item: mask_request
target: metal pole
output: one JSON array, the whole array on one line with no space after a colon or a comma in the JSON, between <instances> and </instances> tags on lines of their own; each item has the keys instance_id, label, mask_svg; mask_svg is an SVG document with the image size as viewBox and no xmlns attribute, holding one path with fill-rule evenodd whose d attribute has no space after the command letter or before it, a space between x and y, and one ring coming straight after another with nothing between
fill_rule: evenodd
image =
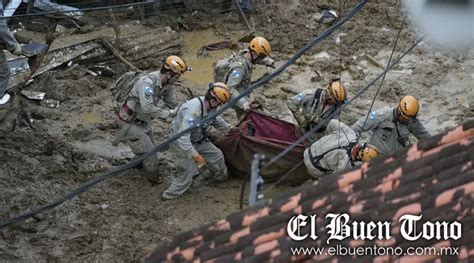
<instances>
[{"instance_id":1,"label":"metal pole","mask_svg":"<svg viewBox=\"0 0 474 263\"><path fill-rule=\"evenodd\" d=\"M257 188L258 180L260 173L261 161L266 157L262 154L254 154L254 157L251 166L250 190L249 195L249 205L252 206L256 204L258 200L257 195L258 195L257 191L258 189Z\"/></svg>"}]
</instances>

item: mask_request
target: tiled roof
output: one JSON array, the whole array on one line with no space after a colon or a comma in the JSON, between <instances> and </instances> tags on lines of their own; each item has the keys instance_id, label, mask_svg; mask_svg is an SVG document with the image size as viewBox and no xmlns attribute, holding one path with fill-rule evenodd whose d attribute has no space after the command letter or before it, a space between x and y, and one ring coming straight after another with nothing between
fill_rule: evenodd
<instances>
[{"instance_id":1,"label":"tiled roof","mask_svg":"<svg viewBox=\"0 0 474 263\"><path fill-rule=\"evenodd\" d=\"M447 261L474 260L474 172L473 168L474 152L474 119L463 125L449 132L423 140L405 150L384 158L378 158L359 168L334 176L326 176L317 183L296 188L269 201L229 215L224 219L175 236L170 244L160 246L151 254L146 257L146 262L178 261L213 262L228 262L235 261L258 262L275 261L279 262L298 261L346 261L351 258L339 258L327 255L309 256L293 256L289 247L318 247L325 246L327 237L324 220L328 213L348 213L353 221L391 221L391 240L356 240L348 238L331 244L340 244L346 247L385 246L406 248L410 246L435 247L458 247L459 255L452 256L426 255L422 257L365 255L352 259L357 262L388 261L412 262L416 260L430 260L439 259ZM462 224L462 237L457 240L425 240L409 241L401 236L399 219L403 214L423 215L422 220L437 221L457 221ZM314 240L309 238L303 241L294 241L289 238L286 231L288 221L291 217L301 213L308 215L317 213L318 239Z\"/></svg>"}]
</instances>

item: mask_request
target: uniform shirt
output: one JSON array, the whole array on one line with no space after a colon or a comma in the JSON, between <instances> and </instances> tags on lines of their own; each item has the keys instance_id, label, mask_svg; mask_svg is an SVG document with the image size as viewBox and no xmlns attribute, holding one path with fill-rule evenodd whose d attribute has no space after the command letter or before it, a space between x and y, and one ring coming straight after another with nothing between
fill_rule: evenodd
<instances>
[{"instance_id":1,"label":"uniform shirt","mask_svg":"<svg viewBox=\"0 0 474 263\"><path fill-rule=\"evenodd\" d=\"M304 153L304 162L308 171L313 177L318 178L326 174L336 173L351 168L352 166L350 159L351 158L346 149L338 149L330 151L329 150L342 146L346 147L350 147L350 144L357 142L357 134L352 129L342 122L341 122L336 119L332 119L329 123L326 131L328 135L326 135L306 149ZM310 159L308 151L311 151L312 156L316 157L326 153L324 157L317 163L324 169L332 170L329 172L323 172L314 167ZM361 163L359 162L354 164L357 165Z\"/></svg>"},{"instance_id":2,"label":"uniform shirt","mask_svg":"<svg viewBox=\"0 0 474 263\"><path fill-rule=\"evenodd\" d=\"M135 118L149 123L154 117L164 114L162 109L158 106L158 102L162 99L169 108L173 108L177 106L177 100L171 85L162 86L161 81L161 75L159 71L155 71L133 80L133 87L128 96L127 103L128 108L137 114ZM123 111L122 107L121 111Z\"/></svg>"},{"instance_id":3,"label":"uniform shirt","mask_svg":"<svg viewBox=\"0 0 474 263\"><path fill-rule=\"evenodd\" d=\"M323 119L328 118L330 114L337 110L337 106L326 104L324 99L327 89L323 89L319 98L315 98L316 89L307 89L302 92L292 97L288 100L288 107L301 127L307 128L312 124L316 125Z\"/></svg>"},{"instance_id":4,"label":"uniform shirt","mask_svg":"<svg viewBox=\"0 0 474 263\"><path fill-rule=\"evenodd\" d=\"M3 44L7 50L12 51L14 50L18 42L10 31L7 25L6 19L0 19L0 37ZM3 6L1 2L0 5L0 13L3 17Z\"/></svg>"},{"instance_id":5,"label":"uniform shirt","mask_svg":"<svg viewBox=\"0 0 474 263\"><path fill-rule=\"evenodd\" d=\"M430 133L425 128L416 118L411 119L407 124L402 124L396 120L395 112L396 108L387 108L389 107L379 109L370 113L365 126L363 126L366 116L360 118L351 128L358 134L367 131L372 131L372 135L370 140L370 144L374 145L378 150L380 154L390 154L399 150L409 145L410 143L408 137L411 132L417 139L429 137ZM400 141L406 142L404 146ZM397 128L400 135L400 138L397 132Z\"/></svg>"},{"instance_id":6,"label":"uniform shirt","mask_svg":"<svg viewBox=\"0 0 474 263\"><path fill-rule=\"evenodd\" d=\"M202 118L206 117L208 113L204 105L205 101L204 96L200 96L187 101L180 106L172 122L172 136L198 123ZM175 141L179 149L186 153L187 157L193 157L197 152L192 144L205 139L205 130L209 127L199 127L187 133L179 138ZM227 133L230 127L230 126L221 116L217 116L211 125L222 132ZM200 98L202 102L202 106L199 100ZM211 110L215 112L215 109Z\"/></svg>"},{"instance_id":7,"label":"uniform shirt","mask_svg":"<svg viewBox=\"0 0 474 263\"><path fill-rule=\"evenodd\" d=\"M252 76L253 64L247 59L243 56L250 50L244 49L237 54L233 54L232 57L233 57L228 67L227 66L227 71L219 72L214 76L214 81L226 83L232 93L234 98L236 96L250 86ZM268 66L272 64L273 60L267 57L255 63ZM243 108L244 104L248 103L246 98L242 97L236 104L236 107Z\"/></svg>"}]
</instances>

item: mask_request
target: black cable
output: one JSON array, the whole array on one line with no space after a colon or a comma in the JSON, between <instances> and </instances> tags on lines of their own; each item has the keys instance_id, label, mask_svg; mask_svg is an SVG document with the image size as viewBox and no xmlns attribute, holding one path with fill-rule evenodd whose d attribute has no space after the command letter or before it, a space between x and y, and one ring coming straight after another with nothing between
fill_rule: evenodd
<instances>
[{"instance_id":1,"label":"black cable","mask_svg":"<svg viewBox=\"0 0 474 263\"><path fill-rule=\"evenodd\" d=\"M398 42L399 37L402 30L404 26L405 21L407 16L405 14L405 16L402 23L395 40L394 45L392 49L392 52L389 59L386 67L389 67L392 60L395 49ZM369 110L369 114L370 114L372 107L377 96L382 86L386 75L388 71L384 71L383 73L381 82L373 99L372 102L371 106ZM365 126L365 122L367 121L367 119L366 117L364 124ZM340 123L339 125L339 133L340 131ZM344 135L346 136L347 139L347 136L344 131ZM330 120L331 118L332 117L327 118ZM351 100L348 104L353 101ZM270 187L272 188L275 184ZM264 168L263 166L262 169Z\"/></svg>"},{"instance_id":2,"label":"black cable","mask_svg":"<svg viewBox=\"0 0 474 263\"><path fill-rule=\"evenodd\" d=\"M350 19L362 9L367 2L367 0L363 0L356 5L346 16L337 21L336 23L307 44L306 46L301 49L291 58L283 65L271 74L259 81L252 85L244 91L239 94L236 99L239 99L253 91L259 85L268 81L286 69L290 65L294 63L302 54L321 41L326 38ZM248 174L241 184L241 191L240 198L242 199L244 195L247 182L250 178L250 174ZM298 140L298 144L304 141L302 140ZM292 149L298 145L294 144ZM232 107L228 105L224 106Z\"/></svg>"},{"instance_id":3,"label":"black cable","mask_svg":"<svg viewBox=\"0 0 474 263\"><path fill-rule=\"evenodd\" d=\"M386 75L385 73L383 76L380 84L372 101L365 119L362 128L362 130L364 130L366 123L371 112L376 98L377 97L382 86L384 82ZM406 13L402 22L399 30L394 43L391 54L388 61L387 66L390 65L396 47L401 33L405 23L407 16L407 14Z\"/></svg>"},{"instance_id":4,"label":"black cable","mask_svg":"<svg viewBox=\"0 0 474 263\"><path fill-rule=\"evenodd\" d=\"M169 138L138 158L124 165L120 166L112 171L91 180L59 199L50 203L16 216L0 223L0 229L4 227L21 221L53 208L81 193L93 186L104 180L118 175L126 170L134 167L143 161L149 158L166 147L170 143L187 133L206 124L210 123L219 115L231 107L244 96L246 96L260 86L271 80L291 65L309 49L326 38L338 28L361 10L368 0L363 0L358 3L359 4L341 20L308 43L283 65L275 71L266 77L249 86L246 90L242 92L215 112L209 115L193 126L169 137Z\"/></svg>"},{"instance_id":5,"label":"black cable","mask_svg":"<svg viewBox=\"0 0 474 263\"><path fill-rule=\"evenodd\" d=\"M329 116L314 127L280 153L265 164L262 168L263 169L275 163L279 159L285 155L294 148L305 140L312 134L319 129L325 125L334 117L338 114L345 108L353 101L357 98L361 96L361 94L365 91L383 76L387 72L400 62L402 58L406 55L422 41L422 38L420 38L393 63L374 79L361 90L350 100L345 104L344 104Z\"/></svg>"},{"instance_id":6,"label":"black cable","mask_svg":"<svg viewBox=\"0 0 474 263\"><path fill-rule=\"evenodd\" d=\"M301 137L290 145L277 155L264 165L260 168L262 170L268 167L274 163L281 158L298 145L304 141L315 132L325 125L334 117L350 104L371 86L379 79L391 69L400 62L402 58L406 55L421 42L423 38L420 38L393 63L389 66L380 74L355 95L352 99L332 113L327 119L323 119L320 123L307 132ZM241 189L240 203L244 202L243 201L243 194L245 187L249 177L248 177L242 182ZM270 186L270 189L274 187L275 183ZM280 178L279 181L284 179ZM289 175L288 173L285 177Z\"/></svg>"},{"instance_id":7,"label":"black cable","mask_svg":"<svg viewBox=\"0 0 474 263\"><path fill-rule=\"evenodd\" d=\"M7 18L12 18L27 17L47 15L58 14L63 14L79 12L97 11L101 11L115 9L125 9L131 7L156 4L162 0L156 0L151 2L141 2L126 4L116 5L102 6L98 7L82 8L76 8L76 10L55 11L43 12L31 13L25 14L13 15L9 17L5 16L0 16L0 19ZM185 9L189 8L191 9L197 7L203 7L202 3L201 5L191 6L183 8L174 8L177 9ZM214 7L216 5L209 2L209 6ZM173 8L169 8L166 10L174 10ZM226 4L220 4L224 6Z\"/></svg>"},{"instance_id":8,"label":"black cable","mask_svg":"<svg viewBox=\"0 0 474 263\"><path fill-rule=\"evenodd\" d=\"M77 12L90 11L109 11L109 9L126 9L130 7L159 3L160 0L156 0L152 2L141 2L128 4L116 5L102 6L98 7L82 8L76 8L76 10L62 11L39 12L33 13L14 15L8 17L6 16L0 16L0 19L7 18L17 18L26 17L47 15L56 14L64 14ZM176 6L168 7L162 12L175 11L179 11L189 9L203 9L208 8L213 10L219 7L224 7L230 5L226 3L220 3L218 4L210 2L196 5L187 5L184 7L180 7ZM253 6L260 7L266 5L262 3L263 4L256 4ZM8 8L3 11L9 10L13 10L13 8ZM85 14L81 14L84 16Z\"/></svg>"},{"instance_id":9,"label":"black cable","mask_svg":"<svg viewBox=\"0 0 474 263\"><path fill-rule=\"evenodd\" d=\"M388 67L380 74L353 97L349 102L345 104L335 112L325 119L319 124L306 133L291 145L289 146L279 154L270 160L269 162L262 166L262 170L274 163L279 159L285 155L300 143L304 141L316 131L330 121L334 116L338 114L337 112L341 112L343 108L347 107L353 100L357 98L371 86L381 77L401 61L401 59L420 43L423 39L421 38L417 41L407 50L392 64ZM287 174L280 178L279 178L278 182L282 181L285 177L291 174ZM241 204L243 201L243 196L241 193L240 202ZM269 189L273 188L277 183L273 183ZM246 178L245 182L248 180ZM245 185L242 186L245 187Z\"/></svg>"}]
</instances>

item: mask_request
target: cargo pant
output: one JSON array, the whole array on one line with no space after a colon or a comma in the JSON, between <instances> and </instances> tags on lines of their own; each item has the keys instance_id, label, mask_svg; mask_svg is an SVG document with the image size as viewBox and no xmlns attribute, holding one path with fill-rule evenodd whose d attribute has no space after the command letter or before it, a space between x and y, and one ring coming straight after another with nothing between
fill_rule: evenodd
<instances>
[{"instance_id":1,"label":"cargo pant","mask_svg":"<svg viewBox=\"0 0 474 263\"><path fill-rule=\"evenodd\" d=\"M6 91L7 91L10 74L10 70L8 66L6 56L3 50L0 50L0 99L1 99Z\"/></svg>"},{"instance_id":2,"label":"cargo pant","mask_svg":"<svg viewBox=\"0 0 474 263\"><path fill-rule=\"evenodd\" d=\"M133 153L138 157L139 157L154 148L151 125L148 123L140 125L135 123L129 127L127 132L124 138L126 142L131 148ZM158 161L157 154L143 161L143 167L146 172L146 176L148 180L154 181L158 181L161 176L158 173ZM121 129L130 123L125 122L117 117L117 123Z\"/></svg>"},{"instance_id":3,"label":"cargo pant","mask_svg":"<svg viewBox=\"0 0 474 263\"><path fill-rule=\"evenodd\" d=\"M165 192L167 195L174 196L179 196L186 192L190 187L193 181L193 177L199 174L199 170L195 162L192 158L187 157L183 151L177 147L176 142L175 142L170 146L176 155L176 168L178 173L172 182L170 186ZM213 177L208 179L219 182L225 181L228 177L227 169L222 151L209 141L204 140L198 143L193 143L194 148L199 152L206 161L206 168L209 169Z\"/></svg>"}]
</instances>

